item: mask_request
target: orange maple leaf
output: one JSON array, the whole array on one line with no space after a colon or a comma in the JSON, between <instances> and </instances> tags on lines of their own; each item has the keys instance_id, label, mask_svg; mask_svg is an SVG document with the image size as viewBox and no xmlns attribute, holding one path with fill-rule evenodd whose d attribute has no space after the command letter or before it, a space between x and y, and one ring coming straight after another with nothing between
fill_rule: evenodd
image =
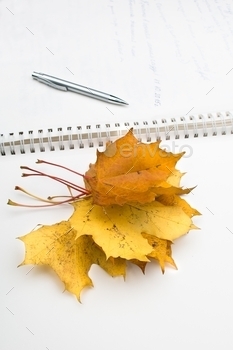
<instances>
[{"instance_id":1,"label":"orange maple leaf","mask_svg":"<svg viewBox=\"0 0 233 350\"><path fill-rule=\"evenodd\" d=\"M126 203L140 203L140 204L152 202L156 197L164 194L169 195L178 195L190 192L191 189L184 189L170 184L168 180L176 171L175 166L178 160L182 157L184 153L174 154L159 148L160 141L148 144L142 143L138 141L130 130L125 136L108 145L104 152L97 151L97 160L95 164L90 164L89 168L84 177L86 188L92 192L94 204L103 205L109 205L114 204L123 205Z\"/></svg>"}]
</instances>

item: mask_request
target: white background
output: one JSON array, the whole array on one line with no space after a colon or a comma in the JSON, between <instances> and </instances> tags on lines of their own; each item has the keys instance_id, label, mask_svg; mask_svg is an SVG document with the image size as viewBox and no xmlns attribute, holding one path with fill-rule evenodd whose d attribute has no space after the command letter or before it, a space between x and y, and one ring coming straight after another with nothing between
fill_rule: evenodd
<instances>
[{"instance_id":1,"label":"white background","mask_svg":"<svg viewBox=\"0 0 233 350\"><path fill-rule=\"evenodd\" d=\"M6 205L8 198L22 202L28 199L13 190L17 184L43 196L63 191L57 184L37 179L21 179L20 165L34 166L37 158L64 164L81 172L87 170L89 162L95 162L95 149L41 153L0 157L0 182L1 186L0 207L1 228L0 261L1 296L1 348L5 350L24 349L127 349L197 349L216 348L231 349L232 285L233 247L232 196L232 135L182 140L176 140L176 151L187 144L192 152L180 161L179 169L187 173L181 182L185 187L198 185L192 194L187 195L187 201L201 212L202 216L194 218L194 223L201 228L176 241L172 253L179 270L167 266L164 276L156 264L149 264L144 276L137 267L129 266L126 281L121 278L111 278L96 265L91 268L90 274L95 288L82 292L82 305L68 292L63 292L63 285L52 271L46 268L37 267L30 271L31 266L17 267L24 257L24 246L16 237L24 235L40 223L51 224L68 218L73 213L69 205L47 210L15 208ZM233 1L124 1L105 0L97 1L23 1L1 0L0 6L0 133L16 132L87 123L146 120L188 114L232 109L233 39ZM75 94L61 92L34 81L31 77L32 71L39 71L114 94L130 103L127 107L116 106ZM165 145L172 147L168 140Z\"/></svg>"}]
</instances>

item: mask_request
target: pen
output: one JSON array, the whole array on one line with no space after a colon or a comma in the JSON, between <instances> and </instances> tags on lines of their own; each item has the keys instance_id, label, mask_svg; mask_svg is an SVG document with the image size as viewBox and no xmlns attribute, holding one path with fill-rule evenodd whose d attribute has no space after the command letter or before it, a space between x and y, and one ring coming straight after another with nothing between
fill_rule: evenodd
<instances>
[{"instance_id":1,"label":"pen","mask_svg":"<svg viewBox=\"0 0 233 350\"><path fill-rule=\"evenodd\" d=\"M95 98L103 101L120 105L127 105L129 104L125 101L117 97L110 94L106 93L90 88L57 78L46 74L41 73L33 72L32 77L37 80L54 88L64 91L70 91L85 95L89 97Z\"/></svg>"}]
</instances>

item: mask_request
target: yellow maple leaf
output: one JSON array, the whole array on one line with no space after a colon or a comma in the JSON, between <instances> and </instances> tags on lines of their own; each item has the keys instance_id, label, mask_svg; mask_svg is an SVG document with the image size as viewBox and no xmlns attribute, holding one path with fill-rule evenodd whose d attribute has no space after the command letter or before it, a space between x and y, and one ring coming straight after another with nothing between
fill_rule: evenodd
<instances>
[{"instance_id":1,"label":"yellow maple leaf","mask_svg":"<svg viewBox=\"0 0 233 350\"><path fill-rule=\"evenodd\" d=\"M71 226L69 221L63 221L57 224L49 226L44 226L22 237L18 238L24 242L26 248L25 259L19 266L30 264L43 265L48 265L54 270L65 285L65 289L76 295L80 302L80 294L83 288L89 286L93 286L92 280L89 278L88 273L92 264L96 264L103 268L106 272L112 276L125 276L126 266L125 260L120 258L114 259L107 259L103 251L96 245L91 236L82 236L76 239L76 231Z\"/></svg>"},{"instance_id":2,"label":"yellow maple leaf","mask_svg":"<svg viewBox=\"0 0 233 350\"><path fill-rule=\"evenodd\" d=\"M157 197L156 200L161 203L167 206L177 206L182 208L183 212L187 214L190 218L196 215L201 215L199 211L193 208L183 199L176 195L172 194L173 195L162 195Z\"/></svg>"},{"instance_id":3,"label":"yellow maple leaf","mask_svg":"<svg viewBox=\"0 0 233 350\"><path fill-rule=\"evenodd\" d=\"M104 207L96 205L92 205L92 197L81 201L77 201L73 205L75 209L74 213L69 220L71 224L77 231L77 237L84 235L92 235L95 242L103 249L107 256L120 257L127 259L137 259L143 261L147 261L147 255L150 254L151 247L141 236L142 232L164 239L172 241L177 238L185 234L191 229L197 228L192 222L189 216L178 206L166 206L156 201L146 204L133 204L135 205L126 204L123 206L113 205Z\"/></svg>"},{"instance_id":4,"label":"yellow maple leaf","mask_svg":"<svg viewBox=\"0 0 233 350\"><path fill-rule=\"evenodd\" d=\"M162 239L157 237L143 232L142 236L147 239L149 244L153 247L153 251L147 256L154 259L158 261L163 273L164 273L165 269L165 263L169 263L176 268L176 265L171 255L171 246L172 242L168 240Z\"/></svg>"},{"instance_id":5,"label":"yellow maple leaf","mask_svg":"<svg viewBox=\"0 0 233 350\"><path fill-rule=\"evenodd\" d=\"M153 250L152 251L148 256L150 258L157 260L160 266L163 273L165 272L165 264L168 263L174 267L177 268L175 263L172 257L172 253L171 246L172 242L170 241L159 238L153 235L145 234L147 233L142 233L142 236L147 239L148 243L152 246ZM133 259L129 261L136 265L141 269L144 274L145 272L145 268L147 264L147 262L142 261L135 259Z\"/></svg>"},{"instance_id":6,"label":"yellow maple leaf","mask_svg":"<svg viewBox=\"0 0 233 350\"><path fill-rule=\"evenodd\" d=\"M163 272L167 262L176 267L175 263L171 256L171 241L159 238L152 233L140 232L148 227L153 232L153 222L145 222L141 225L140 220L146 217L144 210L127 205L127 208L119 206L111 206L107 208L92 205L91 197L79 201L73 204L74 212L68 221L63 221L53 225L45 225L18 239L24 242L26 248L25 259L19 266L30 264L43 265L48 265L54 270L65 285L65 289L74 294L80 302L80 294L84 287L93 286L92 281L88 275L91 265L96 263L112 276L126 276L126 259L137 265L144 271L146 265L150 258L157 260ZM135 214L139 220L138 225L133 224ZM115 220L115 225L109 217L109 215ZM156 208L163 208L161 204Z\"/></svg>"}]
</instances>

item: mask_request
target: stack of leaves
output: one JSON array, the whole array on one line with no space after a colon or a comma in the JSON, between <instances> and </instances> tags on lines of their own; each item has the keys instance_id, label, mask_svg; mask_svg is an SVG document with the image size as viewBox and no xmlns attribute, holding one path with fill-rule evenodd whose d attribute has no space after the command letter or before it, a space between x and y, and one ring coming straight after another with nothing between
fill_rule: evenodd
<instances>
[{"instance_id":1,"label":"stack of leaves","mask_svg":"<svg viewBox=\"0 0 233 350\"><path fill-rule=\"evenodd\" d=\"M83 176L85 187L80 195L76 197L72 196L68 200L74 208L73 214L68 220L49 226L42 226L38 229L20 238L25 243L26 249L25 259L21 265L29 264L48 265L56 272L65 285L65 289L76 295L80 302L80 294L84 287L93 285L88 273L93 263L97 264L112 276L126 276L126 266L127 261L137 265L144 273L146 264L154 260L158 262L163 272L167 262L176 267L171 255L171 245L173 241L193 229L197 228L192 222L192 217L200 213L194 209L179 195L188 194L193 188L180 188L180 181L183 174L175 168L177 162L185 153L175 154L161 149L158 142L148 144L139 142L130 130L125 136L112 143L108 144L104 152L97 151L97 159L95 164L90 164L89 169ZM50 199L50 204L55 204L54 200ZM9 200L9 204L17 204Z\"/></svg>"}]
</instances>

